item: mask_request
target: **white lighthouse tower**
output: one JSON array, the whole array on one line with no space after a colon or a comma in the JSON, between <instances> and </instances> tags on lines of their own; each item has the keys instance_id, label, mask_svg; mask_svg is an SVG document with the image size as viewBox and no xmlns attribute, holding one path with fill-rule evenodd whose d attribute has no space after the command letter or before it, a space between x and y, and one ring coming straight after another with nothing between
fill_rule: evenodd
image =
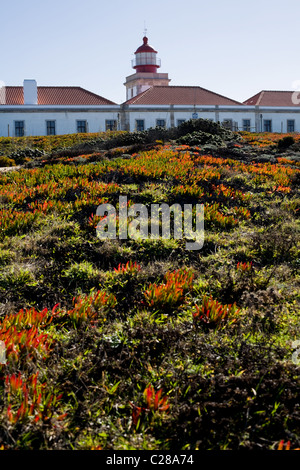
<instances>
[{"instance_id":1,"label":"white lighthouse tower","mask_svg":"<svg viewBox=\"0 0 300 470\"><path fill-rule=\"evenodd\" d=\"M126 100L129 100L152 86L164 86L169 85L170 80L167 73L158 73L157 71L161 64L160 60L157 56L157 51L155 51L153 47L148 44L148 38L145 34L143 38L143 43L135 52L135 57L132 61L132 66L135 70L135 73L127 77L124 84L126 87Z\"/></svg>"}]
</instances>

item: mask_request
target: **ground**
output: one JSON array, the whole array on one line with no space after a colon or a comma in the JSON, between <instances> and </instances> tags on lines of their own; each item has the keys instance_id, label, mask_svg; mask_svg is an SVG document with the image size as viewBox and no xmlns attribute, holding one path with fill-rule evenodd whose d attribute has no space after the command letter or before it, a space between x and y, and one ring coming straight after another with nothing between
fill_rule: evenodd
<instances>
[{"instance_id":1,"label":"ground","mask_svg":"<svg viewBox=\"0 0 300 470\"><path fill-rule=\"evenodd\" d=\"M0 139L0 150L9 170L0 174L1 222L0 268L0 338L2 342L0 371L0 448L10 450L22 449L185 450L296 449L300 447L299 428L299 344L299 183L300 179L299 136L294 134L292 142L280 144L285 136L273 134L228 134L202 127L200 132L173 136L152 131L150 140L146 134L114 133L46 138ZM204 204L205 241L201 250L186 250L186 239L148 239L98 239L96 229L99 219L95 211L100 204L111 203L117 210L120 195L128 197L128 207L139 202L149 208L152 203Z\"/></svg>"}]
</instances>

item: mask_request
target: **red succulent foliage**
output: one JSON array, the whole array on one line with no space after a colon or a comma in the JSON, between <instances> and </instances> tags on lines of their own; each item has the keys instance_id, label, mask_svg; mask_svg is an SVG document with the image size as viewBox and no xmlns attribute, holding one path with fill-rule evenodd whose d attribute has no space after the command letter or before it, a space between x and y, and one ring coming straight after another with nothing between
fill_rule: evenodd
<instances>
[{"instance_id":1,"label":"red succulent foliage","mask_svg":"<svg viewBox=\"0 0 300 470\"><path fill-rule=\"evenodd\" d=\"M136 406L134 403L130 402L129 403L132 409L132 422L135 427L137 427L140 421L145 414L151 412L163 412L168 411L170 405L169 405L167 396L162 396L163 391L164 390L160 389L156 392L155 392L154 388L151 384L147 387L146 387L143 393L143 396L147 406Z\"/></svg>"}]
</instances>

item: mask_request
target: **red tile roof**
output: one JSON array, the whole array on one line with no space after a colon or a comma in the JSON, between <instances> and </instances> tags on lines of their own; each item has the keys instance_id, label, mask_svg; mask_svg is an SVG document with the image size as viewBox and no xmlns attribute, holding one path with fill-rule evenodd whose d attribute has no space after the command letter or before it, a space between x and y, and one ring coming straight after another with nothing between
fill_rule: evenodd
<instances>
[{"instance_id":1,"label":"red tile roof","mask_svg":"<svg viewBox=\"0 0 300 470\"><path fill-rule=\"evenodd\" d=\"M148 105L204 105L244 105L241 103L200 87L186 86L154 86L125 102L125 104Z\"/></svg>"},{"instance_id":2,"label":"red tile roof","mask_svg":"<svg viewBox=\"0 0 300 470\"><path fill-rule=\"evenodd\" d=\"M5 97L3 101L1 101L1 104L14 105L19 105L24 104L23 89L23 87L19 86L9 86L4 88Z\"/></svg>"},{"instance_id":3,"label":"red tile roof","mask_svg":"<svg viewBox=\"0 0 300 470\"><path fill-rule=\"evenodd\" d=\"M38 105L110 105L115 103L103 97L79 87L66 86L66 87L37 86L38 94ZM24 105L23 86L7 86L5 89L5 102L1 104L12 105Z\"/></svg>"},{"instance_id":4,"label":"red tile roof","mask_svg":"<svg viewBox=\"0 0 300 470\"><path fill-rule=\"evenodd\" d=\"M286 91L275 91L263 90L245 101L244 102L245 105L274 106L295 107L300 106L300 102L299 104L294 103L292 99L295 92L297 94L296 98L300 99L300 92Z\"/></svg>"}]
</instances>

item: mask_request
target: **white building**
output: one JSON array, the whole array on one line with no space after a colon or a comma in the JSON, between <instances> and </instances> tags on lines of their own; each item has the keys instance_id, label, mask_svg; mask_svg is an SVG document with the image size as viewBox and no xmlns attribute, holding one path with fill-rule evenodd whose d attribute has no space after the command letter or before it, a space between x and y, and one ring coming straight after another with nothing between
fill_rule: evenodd
<instances>
[{"instance_id":1,"label":"white building","mask_svg":"<svg viewBox=\"0 0 300 470\"><path fill-rule=\"evenodd\" d=\"M260 132L300 132L300 92L284 91L262 91L242 103L203 88L194 86L170 86L168 74L158 72L160 61L157 57L157 52L148 43L148 39L145 35L142 45L135 51L135 58L132 62L135 73L127 77L124 84L126 88L126 101L120 105L80 87L51 87L37 86L36 80L24 80L23 87L9 86L0 88L0 136L47 135L83 132L98 132L110 129L132 130L141 130L158 126L173 127L188 119L195 118L211 119L232 129Z\"/></svg>"},{"instance_id":2,"label":"white building","mask_svg":"<svg viewBox=\"0 0 300 470\"><path fill-rule=\"evenodd\" d=\"M35 80L24 80L23 87L11 86L3 88L0 97L0 136L30 136L64 134L83 132L97 132L118 127L120 106L105 98L78 87L39 87Z\"/></svg>"}]
</instances>

